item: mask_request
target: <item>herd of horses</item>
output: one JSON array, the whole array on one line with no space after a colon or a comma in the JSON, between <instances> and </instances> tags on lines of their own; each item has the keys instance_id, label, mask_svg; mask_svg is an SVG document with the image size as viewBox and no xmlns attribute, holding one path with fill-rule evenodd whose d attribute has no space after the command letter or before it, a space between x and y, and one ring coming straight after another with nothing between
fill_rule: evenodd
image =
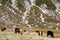
<instances>
[{"instance_id":1,"label":"herd of horses","mask_svg":"<svg viewBox=\"0 0 60 40\"><path fill-rule=\"evenodd\" d=\"M50 34L51 37L54 37L53 31L48 30L47 33L47 38ZM37 30L35 31L39 36L43 36L43 31ZM14 31L16 33L20 33L22 36L22 31L21 33L20 28L15 28ZM6 29L6 27L2 27L4 28L1 28L1 32L4 32ZM23 31L26 32L26 30Z\"/></svg>"}]
</instances>

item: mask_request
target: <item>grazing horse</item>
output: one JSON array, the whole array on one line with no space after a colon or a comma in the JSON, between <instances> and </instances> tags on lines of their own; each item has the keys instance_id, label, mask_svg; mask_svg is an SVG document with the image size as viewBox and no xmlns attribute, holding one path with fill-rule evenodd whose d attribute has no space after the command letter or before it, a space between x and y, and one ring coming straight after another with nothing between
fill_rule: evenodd
<instances>
[{"instance_id":1,"label":"grazing horse","mask_svg":"<svg viewBox=\"0 0 60 40\"><path fill-rule=\"evenodd\" d=\"M50 34L51 37L54 37L53 31L47 31L47 38Z\"/></svg>"},{"instance_id":2,"label":"grazing horse","mask_svg":"<svg viewBox=\"0 0 60 40\"><path fill-rule=\"evenodd\" d=\"M21 33L22 36L22 33L19 28L15 28L15 33Z\"/></svg>"},{"instance_id":3,"label":"grazing horse","mask_svg":"<svg viewBox=\"0 0 60 40\"><path fill-rule=\"evenodd\" d=\"M37 32L39 36L42 36L43 34L43 32L38 30L34 31Z\"/></svg>"},{"instance_id":4,"label":"grazing horse","mask_svg":"<svg viewBox=\"0 0 60 40\"><path fill-rule=\"evenodd\" d=\"M5 31L6 29L6 27L2 27L1 30L1 31Z\"/></svg>"}]
</instances>

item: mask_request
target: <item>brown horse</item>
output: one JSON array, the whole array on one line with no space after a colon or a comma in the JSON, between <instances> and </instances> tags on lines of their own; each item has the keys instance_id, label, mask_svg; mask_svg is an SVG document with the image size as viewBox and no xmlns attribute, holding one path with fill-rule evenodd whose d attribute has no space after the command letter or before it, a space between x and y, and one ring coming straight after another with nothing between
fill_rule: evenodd
<instances>
[{"instance_id":1,"label":"brown horse","mask_svg":"<svg viewBox=\"0 0 60 40\"><path fill-rule=\"evenodd\" d=\"M38 33L39 36L42 36L43 34L43 32L38 30L34 31L37 33Z\"/></svg>"},{"instance_id":2,"label":"brown horse","mask_svg":"<svg viewBox=\"0 0 60 40\"><path fill-rule=\"evenodd\" d=\"M1 30L1 31L5 31L6 29L6 27L2 27Z\"/></svg>"},{"instance_id":3,"label":"brown horse","mask_svg":"<svg viewBox=\"0 0 60 40\"><path fill-rule=\"evenodd\" d=\"M20 30L20 28L15 28L15 33L21 33L21 34L22 36L22 32Z\"/></svg>"}]
</instances>

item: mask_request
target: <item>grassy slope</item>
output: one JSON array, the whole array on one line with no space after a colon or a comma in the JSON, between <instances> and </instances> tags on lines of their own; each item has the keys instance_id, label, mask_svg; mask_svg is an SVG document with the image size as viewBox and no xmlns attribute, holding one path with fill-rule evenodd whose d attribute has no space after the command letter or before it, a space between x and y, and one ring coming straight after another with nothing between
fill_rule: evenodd
<instances>
[{"instance_id":1,"label":"grassy slope","mask_svg":"<svg viewBox=\"0 0 60 40\"><path fill-rule=\"evenodd\" d=\"M45 3L48 7L47 9L54 10L56 9L55 5L53 4L51 0L36 0L36 5L39 6L40 6L40 5Z\"/></svg>"},{"instance_id":2,"label":"grassy slope","mask_svg":"<svg viewBox=\"0 0 60 40\"><path fill-rule=\"evenodd\" d=\"M60 0L56 0L59 2L60 2Z\"/></svg>"}]
</instances>

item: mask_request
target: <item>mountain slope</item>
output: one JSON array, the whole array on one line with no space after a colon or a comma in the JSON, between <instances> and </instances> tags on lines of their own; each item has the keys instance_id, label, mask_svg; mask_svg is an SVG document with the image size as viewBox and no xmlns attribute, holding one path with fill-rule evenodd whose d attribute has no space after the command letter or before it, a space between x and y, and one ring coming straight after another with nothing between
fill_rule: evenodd
<instances>
[{"instance_id":1,"label":"mountain slope","mask_svg":"<svg viewBox=\"0 0 60 40\"><path fill-rule=\"evenodd\" d=\"M13 27L11 26L15 27L13 26L20 26L18 27L25 26L30 27L34 27L47 28L45 27L54 28L60 28L59 25L60 27L59 23L60 25L60 8L59 10L60 4L59 6L60 2L57 2L60 0L0 0L0 25L2 26L3 25L9 27L7 26Z\"/></svg>"}]
</instances>

